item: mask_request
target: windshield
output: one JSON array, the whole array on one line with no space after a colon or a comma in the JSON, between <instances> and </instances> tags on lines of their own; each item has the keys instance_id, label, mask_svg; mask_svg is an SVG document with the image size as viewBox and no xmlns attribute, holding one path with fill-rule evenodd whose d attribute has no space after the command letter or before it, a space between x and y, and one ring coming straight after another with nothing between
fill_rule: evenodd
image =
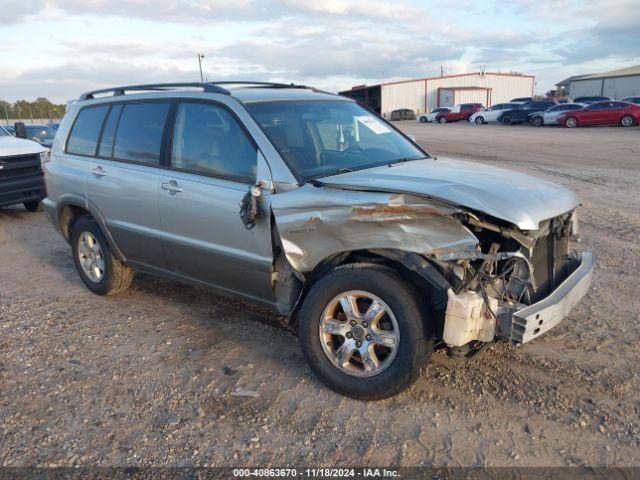
<instances>
[{"instance_id":1,"label":"windshield","mask_svg":"<svg viewBox=\"0 0 640 480\"><path fill-rule=\"evenodd\" d=\"M27 137L31 139L37 137L42 140L52 140L55 136L56 130L51 127L47 125L39 126L31 126L27 125L26 127L27 133Z\"/></svg>"},{"instance_id":2,"label":"windshield","mask_svg":"<svg viewBox=\"0 0 640 480\"><path fill-rule=\"evenodd\" d=\"M267 136L290 166L299 174L307 179L403 161L425 158L425 154L386 123L354 102L342 101L282 101L280 102L260 102L248 104L247 108L259 124Z\"/></svg>"}]
</instances>

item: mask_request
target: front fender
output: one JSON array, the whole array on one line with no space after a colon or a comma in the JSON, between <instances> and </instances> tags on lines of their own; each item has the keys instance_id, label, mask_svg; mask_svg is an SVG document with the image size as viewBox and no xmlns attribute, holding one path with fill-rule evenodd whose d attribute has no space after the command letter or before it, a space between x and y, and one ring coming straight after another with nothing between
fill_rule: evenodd
<instances>
[{"instance_id":1,"label":"front fender","mask_svg":"<svg viewBox=\"0 0 640 480\"><path fill-rule=\"evenodd\" d=\"M299 272L310 272L325 258L345 252L360 250L392 250L416 253L422 255L440 255L452 252L474 252L479 239L455 217L462 210L433 200L404 194L347 190L306 184L298 189L273 195L271 199L271 206L285 255L290 264Z\"/></svg>"}]
</instances>

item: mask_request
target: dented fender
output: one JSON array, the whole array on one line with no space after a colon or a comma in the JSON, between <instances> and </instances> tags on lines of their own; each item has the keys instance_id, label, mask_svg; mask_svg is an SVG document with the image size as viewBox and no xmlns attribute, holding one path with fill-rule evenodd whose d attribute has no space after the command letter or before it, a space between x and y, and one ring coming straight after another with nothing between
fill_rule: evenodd
<instances>
[{"instance_id":1,"label":"dented fender","mask_svg":"<svg viewBox=\"0 0 640 480\"><path fill-rule=\"evenodd\" d=\"M312 271L322 260L340 253L361 250L390 249L435 256L449 253L474 252L479 239L454 216L462 211L457 208L431 199L397 193L358 191L327 187L316 187L308 183L297 189L272 195L271 206L286 258L295 270L303 273Z\"/></svg>"}]
</instances>

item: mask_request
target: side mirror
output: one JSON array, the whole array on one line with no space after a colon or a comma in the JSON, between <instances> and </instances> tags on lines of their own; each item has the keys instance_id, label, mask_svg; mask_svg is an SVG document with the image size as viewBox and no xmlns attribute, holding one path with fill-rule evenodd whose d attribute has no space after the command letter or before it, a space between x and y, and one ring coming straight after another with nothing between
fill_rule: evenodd
<instances>
[{"instance_id":1,"label":"side mirror","mask_svg":"<svg viewBox=\"0 0 640 480\"><path fill-rule=\"evenodd\" d=\"M16 135L14 135L18 138L27 139L27 131L24 122L16 122L15 125L15 129Z\"/></svg>"}]
</instances>

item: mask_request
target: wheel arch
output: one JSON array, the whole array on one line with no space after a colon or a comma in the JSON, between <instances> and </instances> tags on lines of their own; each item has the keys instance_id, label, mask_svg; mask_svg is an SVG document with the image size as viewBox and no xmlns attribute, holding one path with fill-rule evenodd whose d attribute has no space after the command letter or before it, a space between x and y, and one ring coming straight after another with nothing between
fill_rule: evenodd
<instances>
[{"instance_id":1,"label":"wheel arch","mask_svg":"<svg viewBox=\"0 0 640 480\"><path fill-rule=\"evenodd\" d=\"M81 217L85 215L90 215L98 225L104 234L115 257L122 262L127 261L113 238L106 225L104 217L97 208L87 199L78 195L67 195L60 198L57 207L57 217L58 227L65 240L69 243L71 238L73 224Z\"/></svg>"},{"instance_id":2,"label":"wheel arch","mask_svg":"<svg viewBox=\"0 0 640 480\"><path fill-rule=\"evenodd\" d=\"M305 274L305 287L302 292L297 305L290 317L290 324L296 324L299 307L304 301L311 286L321 279L328 273L339 267L352 264L363 264L382 265L392 269L408 282L415 291L417 299L427 315L425 315L429 332L441 336L447 300L447 290L452 287L439 268L426 257L417 253L393 249L364 249L343 252L331 255L327 257L317 264L313 270Z\"/></svg>"}]
</instances>

